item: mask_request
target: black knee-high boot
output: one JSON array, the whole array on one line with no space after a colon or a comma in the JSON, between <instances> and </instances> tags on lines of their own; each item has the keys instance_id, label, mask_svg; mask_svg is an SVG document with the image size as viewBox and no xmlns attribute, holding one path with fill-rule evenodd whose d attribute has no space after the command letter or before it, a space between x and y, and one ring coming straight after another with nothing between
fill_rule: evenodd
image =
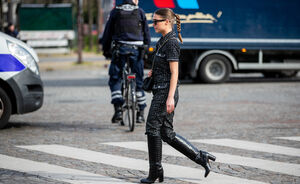
<instances>
[{"instance_id":1,"label":"black knee-high boot","mask_svg":"<svg viewBox=\"0 0 300 184\"><path fill-rule=\"evenodd\" d=\"M188 141L180 135L176 134L175 138L168 144L186 156L190 159L204 167L205 171L205 176L206 178L209 173L211 168L210 167L209 160L215 161L216 157L204 151L200 150L200 151L195 147Z\"/></svg>"},{"instance_id":2,"label":"black knee-high boot","mask_svg":"<svg viewBox=\"0 0 300 184\"><path fill-rule=\"evenodd\" d=\"M154 183L158 178L159 180L159 182L163 182L163 169L161 164L162 154L162 141L160 136L154 136L148 135L147 138L148 145L149 161L150 168L149 170L149 174L147 178L141 179L140 183Z\"/></svg>"}]
</instances>

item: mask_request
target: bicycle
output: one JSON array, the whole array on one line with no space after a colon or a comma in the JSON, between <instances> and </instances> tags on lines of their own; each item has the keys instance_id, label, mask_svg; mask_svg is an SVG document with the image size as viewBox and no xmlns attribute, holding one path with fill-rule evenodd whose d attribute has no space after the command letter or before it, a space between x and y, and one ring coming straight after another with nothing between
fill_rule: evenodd
<instances>
[{"instance_id":1,"label":"bicycle","mask_svg":"<svg viewBox=\"0 0 300 184\"><path fill-rule=\"evenodd\" d=\"M126 58L126 62L123 68L122 75L121 89L123 98L125 102L123 105L122 109L123 113L123 120L120 125L124 125L127 124L129 127L129 131L134 131L136 120L137 101L136 96L136 76L135 74L131 72L130 64L130 60L129 58L134 55L133 53L129 52L125 54Z\"/></svg>"}]
</instances>

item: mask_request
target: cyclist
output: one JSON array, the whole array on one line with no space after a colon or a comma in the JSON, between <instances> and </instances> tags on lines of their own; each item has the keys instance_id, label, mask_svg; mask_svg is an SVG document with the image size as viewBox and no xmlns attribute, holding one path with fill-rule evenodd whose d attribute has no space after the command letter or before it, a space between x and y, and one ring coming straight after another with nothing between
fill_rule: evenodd
<instances>
[{"instance_id":1,"label":"cyclist","mask_svg":"<svg viewBox=\"0 0 300 184\"><path fill-rule=\"evenodd\" d=\"M130 52L134 54L130 59L132 73L136 73L136 91L138 107L137 116L137 123L141 123L145 122L144 115L144 110L146 106L146 99L144 91L142 90L144 70L143 71L144 65L142 58L141 46L150 45L150 38L149 29L144 11L138 7L138 0L123 0L123 3L115 7L110 13L110 15L104 31L103 37L100 41L103 47L103 53L106 58L112 58L109 70L109 84L111 92L111 102L114 106L115 112L112 118L112 123L117 123L122 121L122 106L124 102L121 91L121 84L122 70L127 56L123 54Z\"/></svg>"}]
</instances>

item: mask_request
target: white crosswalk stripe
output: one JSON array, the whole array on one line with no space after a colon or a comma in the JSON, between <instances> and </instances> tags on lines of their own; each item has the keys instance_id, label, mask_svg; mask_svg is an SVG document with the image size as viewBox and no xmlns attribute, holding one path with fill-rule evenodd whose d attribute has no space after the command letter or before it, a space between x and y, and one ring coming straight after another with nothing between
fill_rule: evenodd
<instances>
[{"instance_id":1,"label":"white crosswalk stripe","mask_svg":"<svg viewBox=\"0 0 300 184\"><path fill-rule=\"evenodd\" d=\"M38 162L25 159L8 156L0 154L0 168L18 171L40 176L43 177L52 179L57 181L61 181L73 184L117 184L124 183L129 184L129 182L124 181L117 179L109 177L91 173L84 171L73 169L71 169L46 163Z\"/></svg>"},{"instance_id":2,"label":"white crosswalk stripe","mask_svg":"<svg viewBox=\"0 0 300 184\"><path fill-rule=\"evenodd\" d=\"M87 161L92 162L111 165L112 166L124 168L144 171L148 171L148 161L109 154L93 151L61 145L33 145L31 146L18 146L18 147L31 150L38 151L59 156ZM192 168L176 165L163 163L164 168L165 172L165 176L181 180L188 182L206 184L204 183L215 184L238 184L242 183L253 184L260 184L264 182L262 182L240 178L230 176L211 172L208 178L203 178L204 172L202 169L198 169Z\"/></svg>"},{"instance_id":3,"label":"white crosswalk stripe","mask_svg":"<svg viewBox=\"0 0 300 184\"><path fill-rule=\"evenodd\" d=\"M195 140L191 140L191 142L195 142L208 144L212 144L222 146L230 147L235 148L248 150L260 152L264 152L276 154L280 154L284 155L295 156L299 157L300 155L300 149L288 147L280 146L271 144L259 143L255 142L238 140L232 139L199 139Z\"/></svg>"},{"instance_id":4,"label":"white crosswalk stripe","mask_svg":"<svg viewBox=\"0 0 300 184\"><path fill-rule=\"evenodd\" d=\"M24 172L59 181L77 184L81 184L86 183L90 184L97 183L101 184L116 183L131 183L123 180L88 172L49 164L0 154L0 168ZM148 171L148 161L120 156L61 145L33 145L31 146L18 146L16 147L42 152L59 156L91 162L110 165L116 167L135 170ZM165 172L165 176L192 183L208 183L212 184L221 183L241 183L258 184L263 182L257 181L211 172L208 178L203 177L204 173L204 169L199 169L171 164L163 163ZM231 164L251 167L268 171L300 177L300 164L296 164L248 157L214 152L209 152L217 157L217 162L232 165ZM230 139L199 139L190 141L193 142L216 145L252 151L300 157L300 149L263 143ZM135 150L147 152L147 142L135 141L133 142L114 142L100 143L102 144L121 147L125 149ZM163 145L163 155L179 157L186 157L168 145ZM290 137L273 137L276 139L281 139L291 141L300 141L300 136L292 136Z\"/></svg>"},{"instance_id":5,"label":"white crosswalk stripe","mask_svg":"<svg viewBox=\"0 0 300 184\"><path fill-rule=\"evenodd\" d=\"M247 166L261 169L290 175L300 176L300 166L299 164L295 164L279 162L253 158L232 155L220 153L210 152L212 154L216 156L217 158L217 162L229 164L231 164ZM142 151L147 151L147 146L146 142L141 142L138 141L134 142L114 142L102 143L108 145L121 147L129 149L137 150ZM167 145L163 145L163 155L175 156L179 157L183 157L185 156L175 150L171 147Z\"/></svg>"},{"instance_id":6,"label":"white crosswalk stripe","mask_svg":"<svg viewBox=\"0 0 300 184\"><path fill-rule=\"evenodd\" d=\"M274 137L277 139L282 139L294 141L300 141L300 136L293 136L291 137Z\"/></svg>"}]
</instances>

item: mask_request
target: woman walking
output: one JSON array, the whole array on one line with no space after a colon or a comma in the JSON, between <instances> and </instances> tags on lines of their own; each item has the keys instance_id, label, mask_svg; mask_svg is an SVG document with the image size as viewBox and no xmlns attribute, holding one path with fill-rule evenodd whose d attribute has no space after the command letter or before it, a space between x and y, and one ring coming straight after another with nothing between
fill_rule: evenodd
<instances>
[{"instance_id":1,"label":"woman walking","mask_svg":"<svg viewBox=\"0 0 300 184\"><path fill-rule=\"evenodd\" d=\"M176 21L179 40L182 42L181 33L180 35L181 30L180 17L174 13L170 8L162 8L155 11L153 18L153 25L156 32L162 34L162 38L157 42L153 68L148 74L148 76L152 76L154 84L152 91L153 97L146 124L146 132L148 145L149 161L150 168L148 177L141 180L141 183L154 183L158 178L160 183L164 181L163 169L161 164L162 154L162 140L186 156L193 161L205 168L205 176L206 178L210 171L209 159L215 161L216 157L204 151L199 150L184 138L173 131L173 123L174 111L179 98L178 89L178 74L180 47L176 38L176 34L173 30L173 26Z\"/></svg>"}]
</instances>

